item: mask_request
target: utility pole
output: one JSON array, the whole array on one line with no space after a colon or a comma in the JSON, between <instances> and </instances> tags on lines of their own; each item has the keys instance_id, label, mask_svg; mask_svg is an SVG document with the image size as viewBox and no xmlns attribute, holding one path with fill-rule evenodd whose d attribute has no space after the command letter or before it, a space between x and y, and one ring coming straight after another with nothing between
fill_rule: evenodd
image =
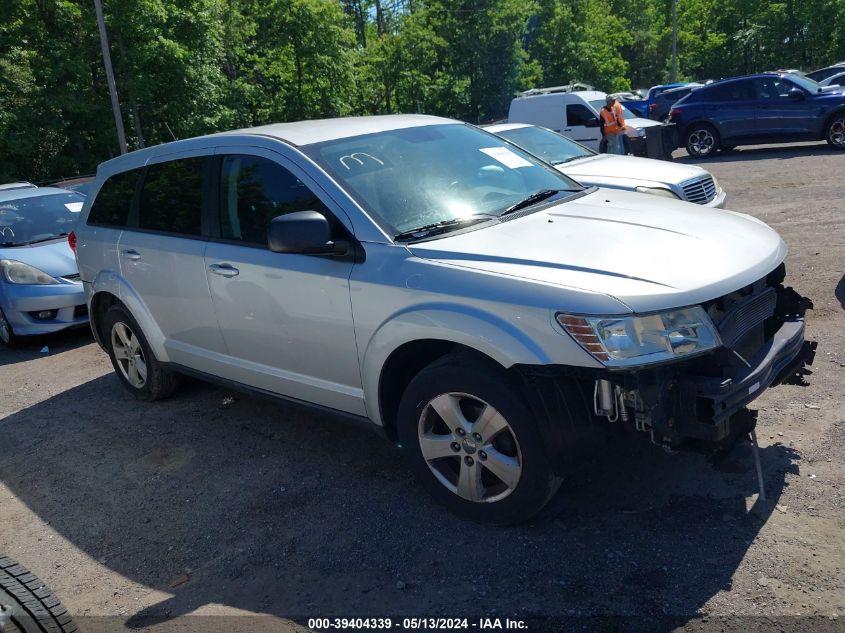
<instances>
[{"instance_id":1,"label":"utility pole","mask_svg":"<svg viewBox=\"0 0 845 633\"><path fill-rule=\"evenodd\" d=\"M96 14L99 30L100 40L104 61L106 76L109 89L117 133L121 154L127 153L127 147L125 135L114 77L111 60L107 35L102 11L101 0L94 0Z\"/></svg>"},{"instance_id":2,"label":"utility pole","mask_svg":"<svg viewBox=\"0 0 845 633\"><path fill-rule=\"evenodd\" d=\"M671 0L672 24L672 74L671 79L673 83L677 81L677 6L677 0Z\"/></svg>"}]
</instances>

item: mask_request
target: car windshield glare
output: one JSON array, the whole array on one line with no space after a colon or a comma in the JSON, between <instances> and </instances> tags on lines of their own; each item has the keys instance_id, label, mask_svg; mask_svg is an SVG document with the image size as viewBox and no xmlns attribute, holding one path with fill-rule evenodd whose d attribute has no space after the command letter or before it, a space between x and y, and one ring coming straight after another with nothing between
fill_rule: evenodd
<instances>
[{"instance_id":1,"label":"car windshield glare","mask_svg":"<svg viewBox=\"0 0 845 633\"><path fill-rule=\"evenodd\" d=\"M821 84L805 76L801 76L790 72L788 75L789 80L796 84L805 90L811 93L818 93L822 88Z\"/></svg>"},{"instance_id":2,"label":"car windshield glare","mask_svg":"<svg viewBox=\"0 0 845 633\"><path fill-rule=\"evenodd\" d=\"M73 229L85 198L80 194L69 192L65 194L51 194L8 200L0 202L0 246L24 245L66 235Z\"/></svg>"},{"instance_id":3,"label":"car windshield glare","mask_svg":"<svg viewBox=\"0 0 845 633\"><path fill-rule=\"evenodd\" d=\"M592 151L554 132L538 127L521 127L498 132L496 133L536 156L553 165L557 165L565 163L581 158L596 155Z\"/></svg>"},{"instance_id":4,"label":"car windshield glare","mask_svg":"<svg viewBox=\"0 0 845 633\"><path fill-rule=\"evenodd\" d=\"M540 190L582 190L580 185L529 154L493 135L472 126L456 123L405 128L325 142L303 147L304 151L327 171L373 218L391 236L424 226L457 220L498 215Z\"/></svg>"}]
</instances>

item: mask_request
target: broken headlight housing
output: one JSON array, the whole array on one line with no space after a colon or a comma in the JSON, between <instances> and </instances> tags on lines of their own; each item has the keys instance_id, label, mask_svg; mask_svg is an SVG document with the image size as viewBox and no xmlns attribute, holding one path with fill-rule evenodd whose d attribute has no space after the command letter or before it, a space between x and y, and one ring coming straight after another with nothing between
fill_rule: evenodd
<instances>
[{"instance_id":1,"label":"broken headlight housing","mask_svg":"<svg viewBox=\"0 0 845 633\"><path fill-rule=\"evenodd\" d=\"M721 346L719 334L704 309L700 305L655 314L622 316L580 316L557 313L556 320L581 346L595 358L608 367L629 367L673 360L708 351Z\"/></svg>"}]
</instances>

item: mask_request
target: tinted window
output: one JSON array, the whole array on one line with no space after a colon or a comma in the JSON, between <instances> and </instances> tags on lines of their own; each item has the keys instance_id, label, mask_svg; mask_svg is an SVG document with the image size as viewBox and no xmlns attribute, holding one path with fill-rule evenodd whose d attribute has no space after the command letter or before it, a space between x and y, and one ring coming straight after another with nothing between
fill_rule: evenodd
<instances>
[{"instance_id":1,"label":"tinted window","mask_svg":"<svg viewBox=\"0 0 845 633\"><path fill-rule=\"evenodd\" d=\"M774 78L768 77L755 80L755 85L757 93L757 98L762 100L773 99L788 98L789 90L796 87L793 83L784 80L780 78Z\"/></svg>"},{"instance_id":2,"label":"tinted window","mask_svg":"<svg viewBox=\"0 0 845 633\"><path fill-rule=\"evenodd\" d=\"M596 115L588 108L581 104L571 104L566 106L567 124L569 126L582 126L587 125L589 121L596 119Z\"/></svg>"},{"instance_id":3,"label":"tinted window","mask_svg":"<svg viewBox=\"0 0 845 633\"><path fill-rule=\"evenodd\" d=\"M121 227L126 226L137 182L140 174L139 170L134 170L113 175L107 179L97 194L90 211L87 222L91 224L97 224Z\"/></svg>"},{"instance_id":4,"label":"tinted window","mask_svg":"<svg viewBox=\"0 0 845 633\"><path fill-rule=\"evenodd\" d=\"M808 72L806 76L811 79L818 82L828 78L838 73L842 72L842 67L837 67L833 68L822 69L809 73Z\"/></svg>"},{"instance_id":5,"label":"tinted window","mask_svg":"<svg viewBox=\"0 0 845 633\"><path fill-rule=\"evenodd\" d=\"M753 89L753 82L749 81L739 81L722 84L719 84L705 89L701 89L697 92L701 94L701 99L712 101L731 101L750 100L754 98Z\"/></svg>"},{"instance_id":6,"label":"tinted window","mask_svg":"<svg viewBox=\"0 0 845 633\"><path fill-rule=\"evenodd\" d=\"M139 228L178 234L199 236L201 232L201 223L203 167L205 158L199 157L156 164L149 167L141 193L139 211Z\"/></svg>"},{"instance_id":7,"label":"tinted window","mask_svg":"<svg viewBox=\"0 0 845 633\"><path fill-rule=\"evenodd\" d=\"M310 210L318 211L329 217L329 212L313 192L301 181L280 165L267 159L252 156L230 155L223 159L221 171L220 214L221 237L257 244L266 244L269 225L274 217L292 212Z\"/></svg>"}]
</instances>

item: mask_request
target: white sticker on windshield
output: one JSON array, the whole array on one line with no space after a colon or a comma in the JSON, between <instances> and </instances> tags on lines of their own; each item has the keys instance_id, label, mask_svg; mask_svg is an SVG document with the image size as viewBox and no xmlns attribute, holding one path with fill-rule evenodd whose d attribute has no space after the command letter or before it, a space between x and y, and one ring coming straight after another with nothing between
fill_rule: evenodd
<instances>
[{"instance_id":1,"label":"white sticker on windshield","mask_svg":"<svg viewBox=\"0 0 845 633\"><path fill-rule=\"evenodd\" d=\"M66 203L64 206L70 211L76 213L80 212L82 208L83 204L82 202L73 202L71 203Z\"/></svg>"},{"instance_id":2,"label":"white sticker on windshield","mask_svg":"<svg viewBox=\"0 0 845 633\"><path fill-rule=\"evenodd\" d=\"M512 168L530 167L533 165L506 147L494 147L490 148L482 148L479 150L507 167Z\"/></svg>"}]
</instances>

